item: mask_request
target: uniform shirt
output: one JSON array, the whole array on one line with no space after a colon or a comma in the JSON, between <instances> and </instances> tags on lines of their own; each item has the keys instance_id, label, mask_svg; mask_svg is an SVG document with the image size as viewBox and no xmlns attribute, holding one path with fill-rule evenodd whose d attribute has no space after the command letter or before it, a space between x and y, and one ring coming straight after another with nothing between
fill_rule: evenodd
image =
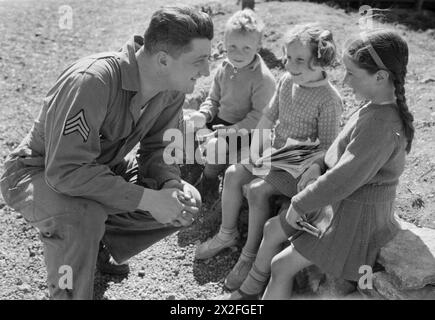
<instances>
[{"instance_id":1,"label":"uniform shirt","mask_svg":"<svg viewBox=\"0 0 435 320\"><path fill-rule=\"evenodd\" d=\"M260 55L257 54L252 62L248 65L240 69L235 69L229 61L225 60L219 68L216 73L210 89L209 95L201 106L199 111L210 114L211 120L217 116L221 119L232 124L237 124L240 129L255 129L262 115L262 111L269 102L272 97L275 90L275 79L271 72L264 62Z\"/></svg>"},{"instance_id":2,"label":"uniform shirt","mask_svg":"<svg viewBox=\"0 0 435 320\"><path fill-rule=\"evenodd\" d=\"M400 176L404 169L406 140L404 136L402 122L398 113L396 105L381 105L369 104L361 109L352 116L337 138L325 154L324 164L329 170L292 199L292 204L298 213L303 214L309 213L328 205L344 199L351 195L364 185L373 185L396 186Z\"/></svg>"},{"instance_id":3,"label":"uniform shirt","mask_svg":"<svg viewBox=\"0 0 435 320\"><path fill-rule=\"evenodd\" d=\"M339 121L342 111L342 101L338 92L329 82L325 74L325 79L307 84L303 86L293 83L291 76L288 72L283 75L278 84L276 92L267 108L264 109L264 115L272 122L279 120L275 129L275 137L273 147L278 149L284 146L288 138L304 141L310 138L313 142L318 138L320 141L320 148L326 150L331 144L336 137L339 131Z\"/></svg>"},{"instance_id":4,"label":"uniform shirt","mask_svg":"<svg viewBox=\"0 0 435 320\"><path fill-rule=\"evenodd\" d=\"M143 187L127 182L121 177L114 174L110 169L121 161L140 141L138 164L141 176L155 179L159 185L170 179L180 180L178 167L165 164L162 155L166 144L161 140L166 129L177 127L185 94L173 91L162 92L153 97L144 107L137 99L140 84L138 68L135 53L143 43L143 39L136 35L118 52L100 54L83 58L69 66L60 76L44 100L44 104L30 132L15 151L11 155L9 161L20 161L28 166L45 168L46 182L54 191L71 196L87 198L124 211L134 211L140 202L143 192Z\"/></svg>"}]
</instances>

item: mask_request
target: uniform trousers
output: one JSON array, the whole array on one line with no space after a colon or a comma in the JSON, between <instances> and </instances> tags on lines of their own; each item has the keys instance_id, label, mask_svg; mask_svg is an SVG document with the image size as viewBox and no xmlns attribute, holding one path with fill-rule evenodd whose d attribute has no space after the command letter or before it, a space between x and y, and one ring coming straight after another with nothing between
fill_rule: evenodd
<instances>
[{"instance_id":1,"label":"uniform trousers","mask_svg":"<svg viewBox=\"0 0 435 320\"><path fill-rule=\"evenodd\" d=\"M6 171L1 182L2 192L8 205L20 212L27 221L39 230L39 236L44 246L44 257L47 270L49 292L52 299L93 299L94 277L100 240L106 245L115 260L119 263L124 261L144 250L156 242L180 229L169 224L161 224L154 219L149 212L121 212L117 209L106 206L98 202L81 197L74 197L56 192L46 183L43 169L34 167L23 166L19 161L14 161ZM122 176L128 181L139 183L137 179L137 165L134 158L129 157L111 170L116 174ZM142 184L151 183L149 179L143 179ZM68 276L72 276L71 282L72 286L68 284Z\"/></svg>"}]
</instances>

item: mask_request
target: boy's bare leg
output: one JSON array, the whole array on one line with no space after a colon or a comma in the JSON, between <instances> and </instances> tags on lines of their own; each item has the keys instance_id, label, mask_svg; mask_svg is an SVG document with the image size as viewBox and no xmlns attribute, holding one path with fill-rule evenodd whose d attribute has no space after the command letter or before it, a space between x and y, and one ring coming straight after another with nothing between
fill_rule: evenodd
<instances>
[{"instance_id":1,"label":"boy's bare leg","mask_svg":"<svg viewBox=\"0 0 435 320\"><path fill-rule=\"evenodd\" d=\"M239 258L236 264L228 275L225 280L225 286L230 290L235 290L239 288L248 275L253 263L262 238L263 230L265 224L270 215L270 211L269 200L271 196L277 192L270 184L259 178L252 181L249 186L247 195L249 206L248 238Z\"/></svg>"},{"instance_id":2,"label":"boy's bare leg","mask_svg":"<svg viewBox=\"0 0 435 320\"><path fill-rule=\"evenodd\" d=\"M225 173L223 194L222 195L222 222L219 231L215 236L198 246L195 255L195 259L206 259L212 257L225 248L232 246L237 242L238 235L237 224L240 209L243 199L242 186L252 180L253 178L252 174L241 165L237 164L229 167Z\"/></svg>"},{"instance_id":3,"label":"boy's bare leg","mask_svg":"<svg viewBox=\"0 0 435 320\"><path fill-rule=\"evenodd\" d=\"M267 220L270 218L270 205L269 200L271 196L278 193L275 188L265 181L261 179L257 178L250 183L248 191L249 214L248 235L246 243L243 249L247 252L255 254L257 251L263 236L263 229Z\"/></svg>"},{"instance_id":4,"label":"boy's bare leg","mask_svg":"<svg viewBox=\"0 0 435 320\"><path fill-rule=\"evenodd\" d=\"M239 216L239 212L243 202L243 197L242 186L250 182L254 177L244 166L239 164L235 164L230 166L225 172L224 185L222 195L222 221L221 226L226 229L233 229L237 227L237 221Z\"/></svg>"}]
</instances>

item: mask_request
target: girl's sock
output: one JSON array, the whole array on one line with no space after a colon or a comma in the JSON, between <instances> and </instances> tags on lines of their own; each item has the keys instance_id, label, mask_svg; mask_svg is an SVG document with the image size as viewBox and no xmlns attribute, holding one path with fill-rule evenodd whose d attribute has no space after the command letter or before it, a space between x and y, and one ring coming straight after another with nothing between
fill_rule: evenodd
<instances>
[{"instance_id":1,"label":"girl's sock","mask_svg":"<svg viewBox=\"0 0 435 320\"><path fill-rule=\"evenodd\" d=\"M218 238L224 241L224 242L232 240L237 233L237 227L229 229L230 228L226 228L221 225L220 229L217 236L218 236Z\"/></svg>"},{"instance_id":2,"label":"girl's sock","mask_svg":"<svg viewBox=\"0 0 435 320\"><path fill-rule=\"evenodd\" d=\"M240 257L241 259L246 260L255 260L256 254L256 252L252 252L248 250L244 247L242 250Z\"/></svg>"},{"instance_id":3,"label":"girl's sock","mask_svg":"<svg viewBox=\"0 0 435 320\"><path fill-rule=\"evenodd\" d=\"M261 271L256 267L254 263L247 277L243 283L240 288L240 290L247 294L260 294L266 285L270 275L270 273L266 273Z\"/></svg>"}]
</instances>

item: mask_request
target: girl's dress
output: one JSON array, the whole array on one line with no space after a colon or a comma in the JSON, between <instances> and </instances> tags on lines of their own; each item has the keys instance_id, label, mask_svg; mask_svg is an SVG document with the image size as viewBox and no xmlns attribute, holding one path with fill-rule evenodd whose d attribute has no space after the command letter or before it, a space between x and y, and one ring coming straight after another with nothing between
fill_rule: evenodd
<instances>
[{"instance_id":1,"label":"girl's dress","mask_svg":"<svg viewBox=\"0 0 435 320\"><path fill-rule=\"evenodd\" d=\"M340 278L356 281L362 276L359 272L361 266L366 265L373 266L380 248L393 238L400 228L394 217L393 204L400 175L404 171L406 139L404 135L402 122L395 104L385 105L368 104L356 112L350 119L326 153L323 161L327 172L293 198L291 203L297 212L309 216L328 205L327 214L321 220L330 222L324 227L325 232L320 239L305 232L299 235L293 242L295 249L306 258L328 273Z\"/></svg>"}]
</instances>

